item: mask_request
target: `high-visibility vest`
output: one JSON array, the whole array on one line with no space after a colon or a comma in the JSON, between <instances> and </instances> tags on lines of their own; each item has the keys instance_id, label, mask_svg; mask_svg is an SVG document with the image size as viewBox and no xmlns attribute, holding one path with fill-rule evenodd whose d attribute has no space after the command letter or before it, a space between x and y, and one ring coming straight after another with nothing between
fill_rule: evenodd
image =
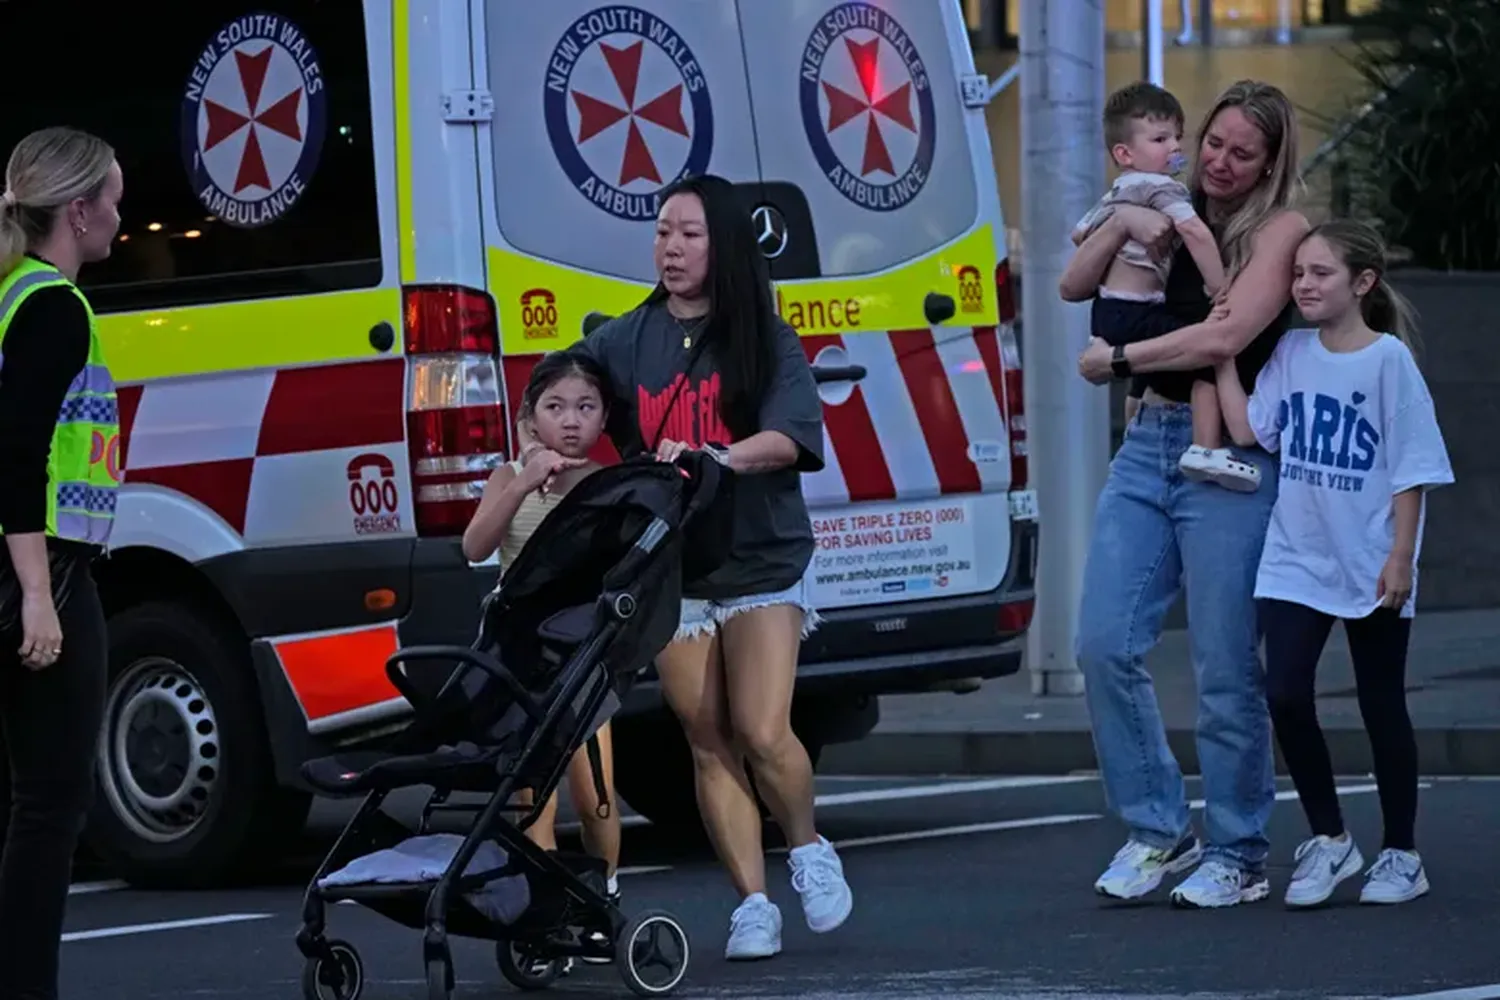
<instances>
[{"instance_id":1,"label":"high-visibility vest","mask_svg":"<svg viewBox=\"0 0 1500 1000\"><path fill-rule=\"evenodd\" d=\"M46 535L106 547L110 536L121 477L119 416L114 382L104 357L94 313L82 291L55 268L26 256L15 270L0 282L0 349L14 315L29 296L42 289L59 286L71 289L82 301L89 318L90 336L87 363L70 385L59 412L51 441L46 508Z\"/></svg>"}]
</instances>

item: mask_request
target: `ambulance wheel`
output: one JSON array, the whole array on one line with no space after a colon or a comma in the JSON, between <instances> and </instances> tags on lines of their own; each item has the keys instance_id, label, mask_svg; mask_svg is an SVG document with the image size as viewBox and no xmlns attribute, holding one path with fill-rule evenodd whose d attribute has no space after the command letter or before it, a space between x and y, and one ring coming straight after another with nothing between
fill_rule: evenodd
<instances>
[{"instance_id":1,"label":"ambulance wheel","mask_svg":"<svg viewBox=\"0 0 1500 1000\"><path fill-rule=\"evenodd\" d=\"M85 836L87 844L113 874L141 887L202 888L245 879L305 827L312 795L277 787L246 637L227 616L188 601L167 600L131 606L114 615L108 624L109 676L104 716L96 750L96 793Z\"/></svg>"},{"instance_id":2,"label":"ambulance wheel","mask_svg":"<svg viewBox=\"0 0 1500 1000\"><path fill-rule=\"evenodd\" d=\"M341 940L329 940L326 945L326 955L306 960L302 978L303 1000L358 1000L364 990L362 961L353 946Z\"/></svg>"},{"instance_id":3,"label":"ambulance wheel","mask_svg":"<svg viewBox=\"0 0 1500 1000\"><path fill-rule=\"evenodd\" d=\"M616 789L620 797L653 825L676 837L703 840L706 836L697 803L691 752L678 721L664 710L612 721ZM821 743L805 734L798 733L815 769L822 749ZM769 810L757 795L763 819L770 819Z\"/></svg>"},{"instance_id":4,"label":"ambulance wheel","mask_svg":"<svg viewBox=\"0 0 1500 1000\"><path fill-rule=\"evenodd\" d=\"M632 991L643 998L670 995L685 978L690 958L688 934L675 917L662 911L648 911L635 915L625 926L616 942L616 964L623 980Z\"/></svg>"}]
</instances>

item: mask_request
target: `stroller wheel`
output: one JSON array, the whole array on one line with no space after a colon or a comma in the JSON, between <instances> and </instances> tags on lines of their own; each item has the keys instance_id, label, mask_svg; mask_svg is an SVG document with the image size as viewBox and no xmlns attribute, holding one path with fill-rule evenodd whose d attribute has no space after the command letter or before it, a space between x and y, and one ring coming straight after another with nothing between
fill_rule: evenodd
<instances>
[{"instance_id":1,"label":"stroller wheel","mask_svg":"<svg viewBox=\"0 0 1500 1000\"><path fill-rule=\"evenodd\" d=\"M639 996L648 997L666 996L673 992L685 977L689 963L690 949L687 933L674 916L662 911L647 911L633 916L623 929L616 943L616 963L627 986Z\"/></svg>"},{"instance_id":2,"label":"stroller wheel","mask_svg":"<svg viewBox=\"0 0 1500 1000\"><path fill-rule=\"evenodd\" d=\"M522 991L537 991L546 989L567 972L571 964L567 958L544 958L531 954L530 950L513 942L500 941L496 945L496 961L502 976L513 985Z\"/></svg>"},{"instance_id":3,"label":"stroller wheel","mask_svg":"<svg viewBox=\"0 0 1500 1000\"><path fill-rule=\"evenodd\" d=\"M363 972L361 959L352 945L340 940L327 941L325 956L307 959L301 980L305 1000L357 1000L363 989Z\"/></svg>"}]
</instances>

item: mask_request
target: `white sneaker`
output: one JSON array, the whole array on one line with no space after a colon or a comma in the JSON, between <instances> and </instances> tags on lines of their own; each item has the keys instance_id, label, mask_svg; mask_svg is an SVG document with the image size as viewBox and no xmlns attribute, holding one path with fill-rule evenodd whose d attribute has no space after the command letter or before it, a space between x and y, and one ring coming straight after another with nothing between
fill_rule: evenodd
<instances>
[{"instance_id":1,"label":"white sneaker","mask_svg":"<svg viewBox=\"0 0 1500 1000\"><path fill-rule=\"evenodd\" d=\"M1260 486L1260 470L1254 464L1236 458L1228 448L1209 449L1193 444L1183 453L1178 465L1185 478L1197 482L1208 481L1237 492L1255 492Z\"/></svg>"},{"instance_id":2,"label":"white sneaker","mask_svg":"<svg viewBox=\"0 0 1500 1000\"><path fill-rule=\"evenodd\" d=\"M853 902L852 891L845 877L841 861L833 845L820 835L817 842L791 850L788 861L792 884L800 896L808 927L815 933L825 933L835 930L844 923L852 912Z\"/></svg>"},{"instance_id":3,"label":"white sneaker","mask_svg":"<svg viewBox=\"0 0 1500 1000\"><path fill-rule=\"evenodd\" d=\"M1173 848L1155 848L1138 841L1129 841L1116 853L1107 869L1094 884L1095 891L1100 895L1123 900L1136 899L1155 891L1166 876L1190 869L1201 860L1202 848L1197 838L1189 836Z\"/></svg>"},{"instance_id":4,"label":"white sneaker","mask_svg":"<svg viewBox=\"0 0 1500 1000\"><path fill-rule=\"evenodd\" d=\"M1174 906L1197 909L1222 908L1265 899L1270 894L1269 882L1265 875L1246 872L1216 860L1210 860L1205 862L1191 875L1172 891L1170 899Z\"/></svg>"},{"instance_id":5,"label":"white sneaker","mask_svg":"<svg viewBox=\"0 0 1500 1000\"><path fill-rule=\"evenodd\" d=\"M1341 840L1321 835L1313 837L1299 846L1294 854L1297 864L1285 894L1285 904L1290 907L1310 907L1323 904L1331 897L1336 887L1343 881L1358 874L1364 865L1364 859L1352 837L1346 833Z\"/></svg>"},{"instance_id":6,"label":"white sneaker","mask_svg":"<svg viewBox=\"0 0 1500 1000\"><path fill-rule=\"evenodd\" d=\"M781 951L782 916L779 908L762 893L755 893L745 899L731 915L729 939L726 948L726 958L730 960L752 960L772 957Z\"/></svg>"},{"instance_id":7,"label":"white sneaker","mask_svg":"<svg viewBox=\"0 0 1500 1000\"><path fill-rule=\"evenodd\" d=\"M1421 858L1415 851L1384 849L1370 869L1360 896L1360 903L1389 905L1411 901L1429 892L1430 887Z\"/></svg>"}]
</instances>

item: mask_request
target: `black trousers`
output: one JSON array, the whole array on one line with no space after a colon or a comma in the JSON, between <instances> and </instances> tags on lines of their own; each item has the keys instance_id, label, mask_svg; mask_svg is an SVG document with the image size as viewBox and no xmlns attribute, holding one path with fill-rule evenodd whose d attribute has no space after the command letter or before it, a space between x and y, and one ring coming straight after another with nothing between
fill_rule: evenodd
<instances>
[{"instance_id":1,"label":"black trousers","mask_svg":"<svg viewBox=\"0 0 1500 1000\"><path fill-rule=\"evenodd\" d=\"M95 584L86 569L80 569L71 596L59 613L63 639L62 655L49 667L33 671L18 656L20 637L10 633L0 638L0 876L0 1000L57 1000L60 942L75 849L92 796L94 753L102 718L107 671L107 645L103 611Z\"/></svg>"},{"instance_id":2,"label":"black trousers","mask_svg":"<svg viewBox=\"0 0 1500 1000\"><path fill-rule=\"evenodd\" d=\"M1314 835L1339 836L1344 830L1330 758L1317 716L1314 681L1317 663L1335 621L1340 620L1299 604L1275 600L1260 601L1260 618L1265 638L1268 703L1276 737ZM1407 708L1404 681L1411 619L1400 617L1398 610L1381 608L1363 619L1343 619L1356 678L1358 703L1370 743L1384 826L1384 848L1414 850L1418 783L1417 745Z\"/></svg>"}]
</instances>

